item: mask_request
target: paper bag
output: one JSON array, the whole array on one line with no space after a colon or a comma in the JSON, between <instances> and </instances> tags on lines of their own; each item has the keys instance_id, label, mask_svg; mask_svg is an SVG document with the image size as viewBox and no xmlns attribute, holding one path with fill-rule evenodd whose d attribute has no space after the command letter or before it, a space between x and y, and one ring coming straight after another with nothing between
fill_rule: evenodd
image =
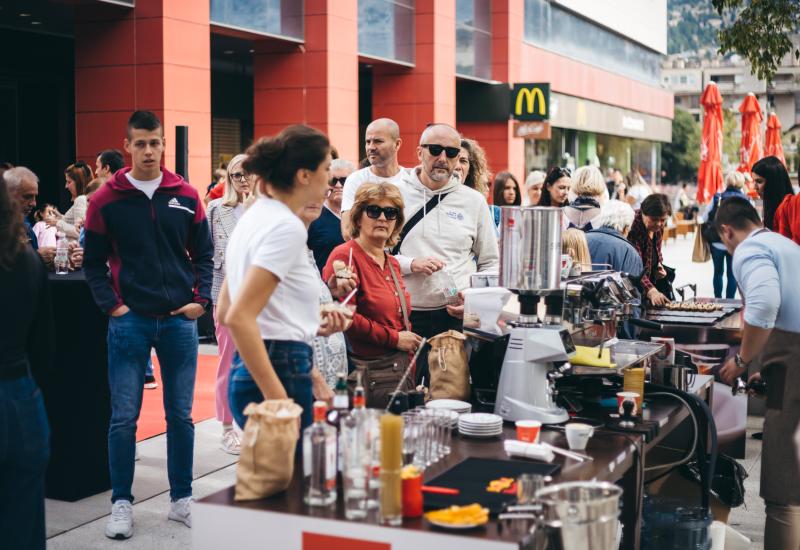
<instances>
[{"instance_id":1,"label":"paper bag","mask_svg":"<svg viewBox=\"0 0 800 550\"><path fill-rule=\"evenodd\" d=\"M703 235L702 231L696 229L695 233L694 248L693 250L692 261L698 263L704 263L710 260L711 257L709 245Z\"/></svg>"},{"instance_id":2,"label":"paper bag","mask_svg":"<svg viewBox=\"0 0 800 550\"><path fill-rule=\"evenodd\" d=\"M295 452L300 432L299 427L302 408L290 399L266 400L259 404L249 403L243 412L248 416L244 431L240 451L235 492L235 500L239 501L265 498L287 489L293 476Z\"/></svg>"},{"instance_id":3,"label":"paper bag","mask_svg":"<svg viewBox=\"0 0 800 550\"><path fill-rule=\"evenodd\" d=\"M429 399L447 399L468 400L471 392L469 368L465 348L465 335L455 330L451 330L432 337L428 342L431 347L428 357L430 379L429 394Z\"/></svg>"}]
</instances>

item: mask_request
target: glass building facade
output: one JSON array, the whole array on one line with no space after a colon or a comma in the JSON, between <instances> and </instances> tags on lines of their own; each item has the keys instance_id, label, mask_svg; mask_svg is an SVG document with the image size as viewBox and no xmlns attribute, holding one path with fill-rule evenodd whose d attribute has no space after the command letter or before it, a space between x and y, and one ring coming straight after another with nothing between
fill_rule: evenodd
<instances>
[{"instance_id":1,"label":"glass building facade","mask_svg":"<svg viewBox=\"0 0 800 550\"><path fill-rule=\"evenodd\" d=\"M492 79L492 50L491 46L492 38L491 0L457 0L456 7L456 74L460 76L473 77L488 80Z\"/></svg>"},{"instance_id":2,"label":"glass building facade","mask_svg":"<svg viewBox=\"0 0 800 550\"><path fill-rule=\"evenodd\" d=\"M210 0L210 19L213 24L242 30L254 33L300 41L304 40L303 9L303 2L288 0Z\"/></svg>"},{"instance_id":3,"label":"glass building facade","mask_svg":"<svg viewBox=\"0 0 800 550\"><path fill-rule=\"evenodd\" d=\"M525 0L524 40L533 45L576 60L586 63L656 86L660 86L660 66L661 54L631 41L618 34L608 30L546 0Z\"/></svg>"},{"instance_id":4,"label":"glass building facade","mask_svg":"<svg viewBox=\"0 0 800 550\"><path fill-rule=\"evenodd\" d=\"M397 62L410 65L414 63L414 0L358 0L358 50L360 55Z\"/></svg>"}]
</instances>

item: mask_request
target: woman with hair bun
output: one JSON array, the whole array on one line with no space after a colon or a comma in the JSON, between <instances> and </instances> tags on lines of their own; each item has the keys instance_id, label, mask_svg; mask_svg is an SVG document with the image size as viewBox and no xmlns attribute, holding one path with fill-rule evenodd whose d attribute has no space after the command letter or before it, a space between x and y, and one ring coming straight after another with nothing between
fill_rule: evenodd
<instances>
[{"instance_id":1,"label":"woman with hair bun","mask_svg":"<svg viewBox=\"0 0 800 550\"><path fill-rule=\"evenodd\" d=\"M306 253L307 230L298 215L309 202L323 202L327 194L331 159L329 139L318 130L302 125L292 125L271 138L262 138L248 148L241 169L254 177L254 185L259 195L242 216L229 239L225 261L226 278L221 287L216 314L228 327L237 349L230 372L228 395L232 414L238 425L244 426L246 419L243 411L247 404L268 399L291 398L303 408L302 428L312 423L312 390L311 373L313 360L312 341L316 335L326 336L344 330L349 320L341 310L319 311L319 274L308 261Z\"/></svg>"}]
</instances>

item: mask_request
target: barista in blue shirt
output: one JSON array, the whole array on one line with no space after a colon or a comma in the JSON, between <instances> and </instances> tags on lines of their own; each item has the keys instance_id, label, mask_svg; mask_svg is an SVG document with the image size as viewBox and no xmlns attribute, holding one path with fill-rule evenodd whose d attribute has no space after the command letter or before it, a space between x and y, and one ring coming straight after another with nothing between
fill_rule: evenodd
<instances>
[{"instance_id":1,"label":"barista in blue shirt","mask_svg":"<svg viewBox=\"0 0 800 550\"><path fill-rule=\"evenodd\" d=\"M759 370L750 375L750 380L761 379L766 383L767 405L763 433L763 451L760 494L766 505L764 549L800 548L800 462L793 437L800 424L800 286L797 282L797 271L800 266L800 246L789 239L764 228L755 209L746 198L732 197L721 203L715 216L714 224L726 249L733 255L733 270L745 303L741 348L739 353L725 364L720 372L722 379L730 385L737 376L747 374L748 370Z\"/></svg>"}]
</instances>

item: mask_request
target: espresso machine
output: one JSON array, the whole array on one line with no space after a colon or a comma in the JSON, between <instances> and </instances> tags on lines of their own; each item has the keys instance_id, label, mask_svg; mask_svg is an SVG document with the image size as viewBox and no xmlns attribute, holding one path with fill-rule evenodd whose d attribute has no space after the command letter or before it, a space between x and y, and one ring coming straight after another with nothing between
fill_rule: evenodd
<instances>
[{"instance_id":1,"label":"espresso machine","mask_svg":"<svg viewBox=\"0 0 800 550\"><path fill-rule=\"evenodd\" d=\"M493 408L494 412L508 421L531 419L547 424L560 423L568 419L568 411L559 405L557 384L571 380L576 376L618 374L656 352L659 347L649 343L616 339L618 324L626 320L639 324L635 312L640 303L639 292L624 274L605 269L595 270L562 280L562 258L561 247L562 209L546 207L503 207L501 221L500 271L496 281L473 280L473 286L488 286L493 283L510 291L517 296L519 311L513 317L504 311L504 331L498 335L490 335L465 325L464 331L471 343L470 366L476 400L479 405ZM576 352L576 343L598 349L598 357L605 346L610 347L615 369L575 366L570 363Z\"/></svg>"}]
</instances>

